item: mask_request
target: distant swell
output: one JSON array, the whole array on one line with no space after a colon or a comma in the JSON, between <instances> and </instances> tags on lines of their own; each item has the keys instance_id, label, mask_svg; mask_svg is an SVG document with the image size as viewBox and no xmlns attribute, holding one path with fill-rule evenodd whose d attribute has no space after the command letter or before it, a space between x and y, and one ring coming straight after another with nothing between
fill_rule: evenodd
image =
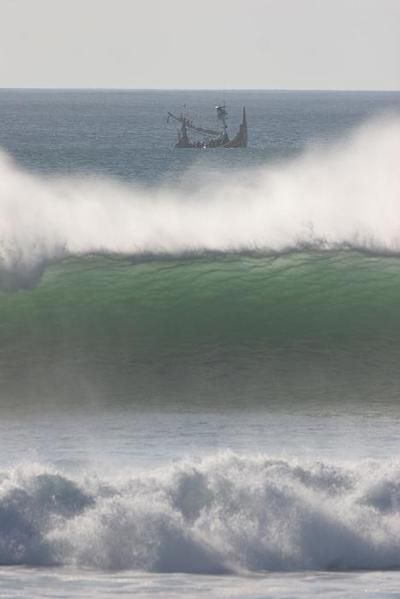
<instances>
[{"instance_id":1,"label":"distant swell","mask_svg":"<svg viewBox=\"0 0 400 599\"><path fill-rule=\"evenodd\" d=\"M33 465L1 473L0 498L0 561L1 565L20 564L38 565L67 564L104 569L136 569L160 572L216 573L249 571L314 569L318 570L391 569L400 568L400 467L398 463L360 463L343 466L323 463L299 463L259 456L239 456L227 453L197 461L183 462L162 472L158 470L113 481L87 477L75 481L62 474Z\"/></svg>"},{"instance_id":2,"label":"distant swell","mask_svg":"<svg viewBox=\"0 0 400 599\"><path fill-rule=\"evenodd\" d=\"M5 154L0 158L0 286L4 289L32 286L41 275L46 264L65 257L104 253L109 255L138 256L246 252L279 253L298 248L336 249L349 247L378 252L398 253L400 249L399 219L400 175L398 160L400 153L400 121L394 117L375 121L364 126L349 139L325 149L314 148L295 160L221 177L220 181L198 183L192 188L177 182L174 187L142 188L100 179L46 179L20 171Z\"/></svg>"}]
</instances>

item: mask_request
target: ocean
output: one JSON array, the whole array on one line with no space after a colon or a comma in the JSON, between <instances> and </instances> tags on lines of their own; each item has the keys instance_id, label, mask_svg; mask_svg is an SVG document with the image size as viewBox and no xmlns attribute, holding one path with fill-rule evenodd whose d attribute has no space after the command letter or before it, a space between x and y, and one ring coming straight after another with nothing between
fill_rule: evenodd
<instances>
[{"instance_id":1,"label":"ocean","mask_svg":"<svg viewBox=\"0 0 400 599\"><path fill-rule=\"evenodd\" d=\"M0 90L0 596L5 598L208 597L223 598L400 597L400 92ZM189 110L201 127L215 128L215 105L227 103L231 135L237 130L245 105L249 129L248 149L175 149L176 126L167 122L167 113Z\"/></svg>"}]
</instances>

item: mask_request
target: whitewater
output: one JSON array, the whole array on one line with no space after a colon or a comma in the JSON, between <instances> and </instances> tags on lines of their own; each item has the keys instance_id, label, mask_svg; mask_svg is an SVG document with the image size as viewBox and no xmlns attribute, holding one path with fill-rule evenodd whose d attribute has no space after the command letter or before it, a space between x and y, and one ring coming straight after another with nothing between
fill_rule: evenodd
<instances>
[{"instance_id":1,"label":"whitewater","mask_svg":"<svg viewBox=\"0 0 400 599\"><path fill-rule=\"evenodd\" d=\"M211 574L240 573L245 571L344 570L395 569L399 567L399 464L391 464L383 468L375 462L340 467L321 463L299 463L259 456L222 455L197 461L188 460L181 464L148 474L141 474L115 481L88 477L77 481L50 470L35 466L2 473L1 494L2 564L49 565L69 564L109 570L134 569L157 572L179 572Z\"/></svg>"},{"instance_id":2,"label":"whitewater","mask_svg":"<svg viewBox=\"0 0 400 599\"><path fill-rule=\"evenodd\" d=\"M1 91L0 144L0 596L8 597L210 596L247 598L397 596L400 588L400 467L399 456L400 264L400 100L398 94L229 92L233 114L246 105L253 134L248 151L175 152L164 128L155 119L165 105L194 101L193 92L57 92ZM128 135L122 125L140 114L136 136ZM195 99L205 111L214 92L202 92Z\"/></svg>"}]
</instances>

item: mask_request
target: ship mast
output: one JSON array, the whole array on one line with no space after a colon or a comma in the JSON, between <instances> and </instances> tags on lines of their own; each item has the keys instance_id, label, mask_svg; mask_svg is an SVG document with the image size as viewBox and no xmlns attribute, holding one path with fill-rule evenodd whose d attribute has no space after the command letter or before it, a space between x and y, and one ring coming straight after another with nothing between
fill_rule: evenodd
<instances>
[{"instance_id":1,"label":"ship mast","mask_svg":"<svg viewBox=\"0 0 400 599\"><path fill-rule=\"evenodd\" d=\"M229 142L229 138L227 130L228 129L227 124L228 112L227 112L225 104L221 105L216 106L217 116L218 120L222 122L224 134L223 135L224 143Z\"/></svg>"}]
</instances>

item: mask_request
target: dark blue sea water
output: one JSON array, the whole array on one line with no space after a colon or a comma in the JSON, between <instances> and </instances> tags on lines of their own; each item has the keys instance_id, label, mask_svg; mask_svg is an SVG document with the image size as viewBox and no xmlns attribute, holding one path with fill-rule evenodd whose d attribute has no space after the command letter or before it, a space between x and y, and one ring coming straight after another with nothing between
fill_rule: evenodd
<instances>
[{"instance_id":1,"label":"dark blue sea water","mask_svg":"<svg viewBox=\"0 0 400 599\"><path fill-rule=\"evenodd\" d=\"M400 582L400 470L399 453L400 269L400 93L292 92L17 91L0 91L0 345L0 590L7 597L103 597L125 595L157 596L307 597L323 593L329 597L392 596ZM216 127L215 105L227 103L230 133L235 133L246 105L249 128L248 149L175 149L176 127L166 122L167 112L189 111L202 127Z\"/></svg>"}]
</instances>

